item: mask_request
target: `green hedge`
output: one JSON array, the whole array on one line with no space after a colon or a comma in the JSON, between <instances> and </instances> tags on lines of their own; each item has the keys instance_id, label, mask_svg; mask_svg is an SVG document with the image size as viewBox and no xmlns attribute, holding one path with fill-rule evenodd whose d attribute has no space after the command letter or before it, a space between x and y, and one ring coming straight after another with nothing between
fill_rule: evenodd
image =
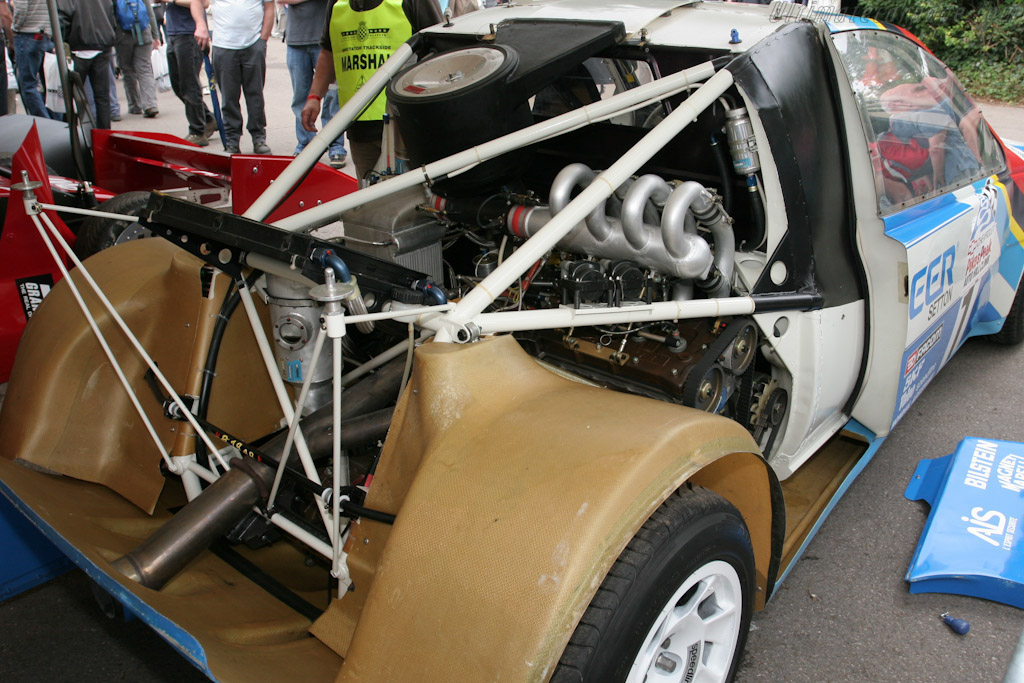
<instances>
[{"instance_id":1,"label":"green hedge","mask_svg":"<svg viewBox=\"0 0 1024 683\"><path fill-rule=\"evenodd\" d=\"M897 24L913 32L956 72L965 85L975 96L992 98L1009 102L1024 102L1024 0L979 0L963 2L944 0L862 0L854 6L843 8L848 13L862 15Z\"/></svg>"}]
</instances>

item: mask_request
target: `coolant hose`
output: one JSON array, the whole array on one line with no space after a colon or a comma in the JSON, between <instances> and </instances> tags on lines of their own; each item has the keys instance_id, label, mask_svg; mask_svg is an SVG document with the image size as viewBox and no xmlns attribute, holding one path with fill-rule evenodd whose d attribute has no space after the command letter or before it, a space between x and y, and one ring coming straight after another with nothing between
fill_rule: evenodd
<instances>
[{"instance_id":1,"label":"coolant hose","mask_svg":"<svg viewBox=\"0 0 1024 683\"><path fill-rule=\"evenodd\" d=\"M748 244L740 245L744 247L756 248L762 245L765 238L765 224L766 220L764 206L761 200L761 196L756 175L752 174L747 176L747 187L750 194L752 224L754 228L754 235Z\"/></svg>"},{"instance_id":2,"label":"coolant hose","mask_svg":"<svg viewBox=\"0 0 1024 683\"><path fill-rule=\"evenodd\" d=\"M733 189L731 184L732 178L732 168L727 151L719 140L717 135L711 135L711 145L716 165L720 178L720 189L723 201L723 205L727 213L731 214L733 202Z\"/></svg>"},{"instance_id":3,"label":"coolant hose","mask_svg":"<svg viewBox=\"0 0 1024 683\"><path fill-rule=\"evenodd\" d=\"M426 280L417 280L412 283L412 288L425 294L433 299L437 305L443 305L447 303L447 298L445 294L441 289L433 283Z\"/></svg>"},{"instance_id":4,"label":"coolant hose","mask_svg":"<svg viewBox=\"0 0 1024 683\"><path fill-rule=\"evenodd\" d=\"M340 282L349 283L352 278L349 268L341 258L333 251L329 249L325 249L319 252L318 256L320 265L325 268L331 268L334 272Z\"/></svg>"},{"instance_id":5,"label":"coolant hose","mask_svg":"<svg viewBox=\"0 0 1024 683\"><path fill-rule=\"evenodd\" d=\"M692 210L697 219L709 229L712 234L715 246L714 259L715 270L720 274L721 278L708 292L710 296L720 298L730 296L735 262L735 236L733 231L731 218L725 213L719 201L712 195L706 191L693 200Z\"/></svg>"}]
</instances>

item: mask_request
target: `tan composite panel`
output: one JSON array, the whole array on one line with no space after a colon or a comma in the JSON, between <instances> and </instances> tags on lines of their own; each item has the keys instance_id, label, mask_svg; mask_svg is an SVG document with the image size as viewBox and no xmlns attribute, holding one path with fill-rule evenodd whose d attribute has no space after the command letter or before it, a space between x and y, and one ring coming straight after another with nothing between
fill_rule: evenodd
<instances>
[{"instance_id":1,"label":"tan composite panel","mask_svg":"<svg viewBox=\"0 0 1024 683\"><path fill-rule=\"evenodd\" d=\"M398 409L367 504L379 509L400 509L369 590L339 681L541 681L549 675L577 621L612 563L634 532L670 493L701 467L731 453L757 452L750 435L732 421L682 407L581 385L546 372L508 336L469 345L429 344L418 350L415 373Z\"/></svg>"},{"instance_id":2,"label":"tan composite panel","mask_svg":"<svg viewBox=\"0 0 1024 683\"><path fill-rule=\"evenodd\" d=\"M109 562L132 549L170 517L168 508L184 503L182 496L175 497L171 485L158 504L155 516L150 516L105 487L32 471L0 457L0 479L47 524L53 527L71 547L118 582L122 595L133 594L170 623L181 628L200 643L214 678L223 682L282 681L321 683L334 680L341 662L340 657L307 633L309 621L209 552L204 552L160 591L151 590L120 576ZM262 550L251 558L303 598L323 607L326 582L323 572L305 567L302 553L284 542L273 549L285 556L266 559ZM174 634L157 623L152 626L174 644Z\"/></svg>"},{"instance_id":3,"label":"tan composite panel","mask_svg":"<svg viewBox=\"0 0 1024 683\"><path fill-rule=\"evenodd\" d=\"M60 281L30 321L21 340L0 419L1 454L43 469L108 486L146 511L151 513L165 481L159 469L160 455L66 285ZM86 262L90 272L174 387L183 394L196 331L200 297L199 260L161 239L145 239L101 252ZM244 316L239 313L228 328L221 351L209 419L244 438L253 438L274 428L280 415ZM147 368L77 274L75 279L165 447L171 446L181 423L168 420L143 378Z\"/></svg>"}]
</instances>

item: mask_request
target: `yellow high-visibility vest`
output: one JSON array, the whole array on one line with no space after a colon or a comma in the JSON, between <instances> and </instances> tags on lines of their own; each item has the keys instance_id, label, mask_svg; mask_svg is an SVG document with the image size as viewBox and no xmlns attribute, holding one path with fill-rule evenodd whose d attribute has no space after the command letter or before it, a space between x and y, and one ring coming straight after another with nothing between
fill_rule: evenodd
<instances>
[{"instance_id":1,"label":"yellow high-visibility vest","mask_svg":"<svg viewBox=\"0 0 1024 683\"><path fill-rule=\"evenodd\" d=\"M399 46L412 36L412 27L402 8L402 0L384 0L374 9L363 11L351 10L348 0L337 0L333 7L329 27L339 100L343 105L365 83ZM356 120L382 120L386 107L386 95L382 92Z\"/></svg>"}]
</instances>

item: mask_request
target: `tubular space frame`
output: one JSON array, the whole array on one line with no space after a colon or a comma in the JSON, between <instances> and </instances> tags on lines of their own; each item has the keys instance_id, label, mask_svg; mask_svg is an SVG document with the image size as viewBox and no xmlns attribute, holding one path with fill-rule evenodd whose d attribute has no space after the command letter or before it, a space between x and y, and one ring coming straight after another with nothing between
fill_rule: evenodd
<instances>
[{"instance_id":1,"label":"tubular space frame","mask_svg":"<svg viewBox=\"0 0 1024 683\"><path fill-rule=\"evenodd\" d=\"M726 69L715 74L709 62L498 139L277 222L275 226L291 230L306 229L345 210L481 162L516 148L572 130L649 100L665 97L688 88L695 81L709 79L697 90L550 221L444 316L438 306L416 321L424 327L435 330L439 341L465 340L461 333L472 323L480 333L580 324L664 320L723 314L750 313L754 302L748 297L688 302L673 302L609 309L498 313L481 315L483 310L642 165L726 91L734 81ZM241 298L281 408L294 436L295 445L307 477L321 484L297 421L248 287L240 287ZM269 521L337 563L340 542L335 515L328 513L320 496L316 496L317 506L332 543L328 546L276 514ZM137 348L148 362L148 356L53 227L50 228ZM190 412L164 377L154 368L165 389L170 392L186 417L193 422ZM226 470L227 465L200 425L193 425ZM132 398L166 461L171 461L136 400ZM63 264L44 235L54 257L64 272ZM385 317L409 316L409 311L392 313ZM278 193L288 184L276 183ZM33 217L42 235L43 230L37 217ZM356 316L348 316L348 322L356 322ZM209 470L199 475L208 478ZM44 213L43 220L52 225ZM336 435L341 427L334 425Z\"/></svg>"},{"instance_id":2,"label":"tubular space frame","mask_svg":"<svg viewBox=\"0 0 1024 683\"><path fill-rule=\"evenodd\" d=\"M205 430L194 418L190 409L156 365L77 256L63 238L46 213L33 211L43 206L26 202L26 210L77 301L92 330L128 395L130 400L169 470L180 475L188 473L196 474L208 482L215 480L217 475L196 463L182 465L171 458L116 359L106 339L59 255L53 241L72 259L77 271L101 301L108 313L161 384L225 471L230 468L222 450L214 444ZM296 419L298 413L293 410L267 339L248 288L241 288L243 304L267 366L267 370L286 419L293 427L295 446L307 476L317 484L321 483ZM284 520L271 518L271 522L328 557L333 558L336 554L334 550L324 553L321 541L319 545L308 543L314 537ZM333 532L337 525L325 509L322 498L315 496L322 520L330 538L335 539Z\"/></svg>"}]
</instances>

